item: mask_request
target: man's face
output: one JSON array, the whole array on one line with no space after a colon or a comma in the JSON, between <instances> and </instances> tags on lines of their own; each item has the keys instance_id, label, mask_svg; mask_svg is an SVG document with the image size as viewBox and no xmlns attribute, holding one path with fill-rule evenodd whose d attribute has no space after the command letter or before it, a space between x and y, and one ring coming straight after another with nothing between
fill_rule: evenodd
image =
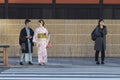
<instances>
[{"instance_id":1,"label":"man's face","mask_svg":"<svg viewBox=\"0 0 120 80\"><path fill-rule=\"evenodd\" d=\"M30 27L31 23L32 22L29 22L25 25L28 27Z\"/></svg>"}]
</instances>

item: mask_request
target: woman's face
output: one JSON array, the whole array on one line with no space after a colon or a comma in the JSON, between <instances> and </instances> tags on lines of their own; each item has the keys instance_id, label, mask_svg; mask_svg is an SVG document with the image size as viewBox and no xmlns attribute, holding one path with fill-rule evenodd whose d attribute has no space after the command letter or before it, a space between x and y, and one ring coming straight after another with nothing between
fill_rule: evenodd
<instances>
[{"instance_id":1,"label":"woman's face","mask_svg":"<svg viewBox=\"0 0 120 80\"><path fill-rule=\"evenodd\" d=\"M40 24L38 25L43 26L43 23L41 22L38 23Z\"/></svg>"},{"instance_id":2,"label":"woman's face","mask_svg":"<svg viewBox=\"0 0 120 80\"><path fill-rule=\"evenodd\" d=\"M100 24L101 25L103 26L104 25L104 21L101 21Z\"/></svg>"}]
</instances>

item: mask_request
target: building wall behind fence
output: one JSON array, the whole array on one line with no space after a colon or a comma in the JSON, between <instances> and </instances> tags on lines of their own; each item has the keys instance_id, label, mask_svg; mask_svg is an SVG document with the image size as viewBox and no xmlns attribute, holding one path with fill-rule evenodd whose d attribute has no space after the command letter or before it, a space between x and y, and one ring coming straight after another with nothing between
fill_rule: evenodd
<instances>
[{"instance_id":1,"label":"building wall behind fence","mask_svg":"<svg viewBox=\"0 0 120 80\"><path fill-rule=\"evenodd\" d=\"M46 28L50 31L51 35L52 48L50 49L48 49L48 53L49 57L94 57L94 43L91 39L90 35L93 29L94 29L98 22L98 20L76 20L58 19L45 19L46 24ZM19 35L21 29L23 28L24 24L24 20L22 19L0 19L0 44L9 44L10 46L11 47L7 51L10 57L18 57L20 54L20 47L18 43ZM106 56L109 57L120 57L120 20L105 20L105 24L107 25L108 30L107 41L107 45ZM38 25L38 19L31 19L31 28L34 30ZM37 51L35 46L34 49L34 56L37 56ZM2 54L1 55L2 57Z\"/></svg>"}]
</instances>

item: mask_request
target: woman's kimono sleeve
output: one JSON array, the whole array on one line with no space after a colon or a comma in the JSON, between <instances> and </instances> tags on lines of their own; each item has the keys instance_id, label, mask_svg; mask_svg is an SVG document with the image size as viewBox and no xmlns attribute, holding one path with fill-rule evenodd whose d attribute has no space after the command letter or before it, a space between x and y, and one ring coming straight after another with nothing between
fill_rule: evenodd
<instances>
[{"instance_id":1,"label":"woman's kimono sleeve","mask_svg":"<svg viewBox=\"0 0 120 80\"><path fill-rule=\"evenodd\" d=\"M33 42L38 42L37 32L37 28L34 33L33 40Z\"/></svg>"}]
</instances>

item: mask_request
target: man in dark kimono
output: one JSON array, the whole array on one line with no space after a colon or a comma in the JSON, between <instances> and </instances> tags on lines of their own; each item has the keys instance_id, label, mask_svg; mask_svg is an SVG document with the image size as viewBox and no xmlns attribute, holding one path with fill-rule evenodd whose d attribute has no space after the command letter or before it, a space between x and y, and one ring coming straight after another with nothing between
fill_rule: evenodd
<instances>
[{"instance_id":1,"label":"man in dark kimono","mask_svg":"<svg viewBox=\"0 0 120 80\"><path fill-rule=\"evenodd\" d=\"M20 65L23 65L24 58L26 62L27 60L28 62L28 64L32 65L32 59L33 45L34 45L32 41L34 33L32 29L30 27L30 22L32 22L28 19L26 19L25 22L25 27L20 31L19 42L19 43L21 47L22 52L21 55L20 61ZM27 59L26 60L26 58L27 58Z\"/></svg>"}]
</instances>

